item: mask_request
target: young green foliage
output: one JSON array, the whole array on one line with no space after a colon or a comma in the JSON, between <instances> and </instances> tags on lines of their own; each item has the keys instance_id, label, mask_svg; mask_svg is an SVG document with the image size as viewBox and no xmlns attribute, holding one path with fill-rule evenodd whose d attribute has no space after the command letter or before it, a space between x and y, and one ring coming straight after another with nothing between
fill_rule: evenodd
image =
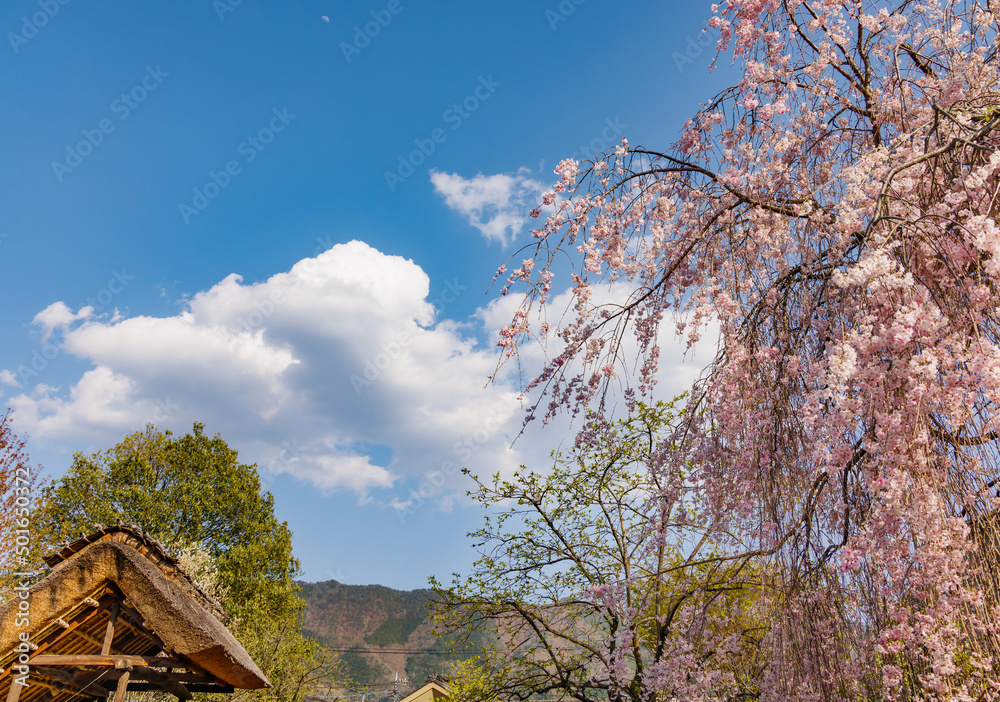
<instances>
[{"instance_id":1,"label":"young green foliage","mask_svg":"<svg viewBox=\"0 0 1000 702\"><path fill-rule=\"evenodd\" d=\"M717 546L711 521L704 518L699 485L692 481L670 438L675 422L672 403L638 404L631 418L614 423L592 415L582 434L587 437L565 455L557 452L552 470L541 473L524 468L508 480L479 481L473 497L489 509L484 527L472 535L482 553L471 576L446 588L431 580L440 597L436 616L451 631L486 622L498 628L501 644L458 673L458 685L508 699L524 699L533 694L559 694L583 700L619 698L643 701L678 670L694 668L696 674L671 686L697 685L729 694L756 694L745 669L756 666L756 650L762 633L760 574L750 558L729 556Z\"/></svg>"}]
</instances>

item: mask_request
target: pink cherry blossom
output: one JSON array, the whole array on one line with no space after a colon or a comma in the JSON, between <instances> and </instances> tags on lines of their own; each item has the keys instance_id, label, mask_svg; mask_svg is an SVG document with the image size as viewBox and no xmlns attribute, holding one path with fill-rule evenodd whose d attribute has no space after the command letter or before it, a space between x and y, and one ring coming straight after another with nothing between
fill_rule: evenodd
<instances>
[{"instance_id":1,"label":"pink cherry blossom","mask_svg":"<svg viewBox=\"0 0 1000 702\"><path fill-rule=\"evenodd\" d=\"M623 388L625 404L655 394L664 321L690 344L718 327L718 353L693 388L685 424L663 449L664 461L684 461L699 488L691 503L713 524L718 558L748 558L768 595L759 602L766 625L755 639L762 665L753 673L760 700L995 700L1000 693L1000 595L996 584L1000 457L1000 63L997 58L998 10L991 3L970 1L729 0L712 8L721 59L734 61L740 81L684 124L679 141L660 152L621 143L589 167L563 160L549 203L554 209L536 235L532 257L509 277L507 290L525 285L521 313L500 337L507 359L535 335L533 319L559 319L541 335L560 347L528 387L531 418L544 402L544 421L559 412L604 411ZM666 658L643 674L648 699L724 699L731 693L724 664L712 671L679 640ZM546 315L552 273L568 256L574 261L570 308ZM621 361L622 348L634 348L639 358Z\"/></svg>"}]
</instances>

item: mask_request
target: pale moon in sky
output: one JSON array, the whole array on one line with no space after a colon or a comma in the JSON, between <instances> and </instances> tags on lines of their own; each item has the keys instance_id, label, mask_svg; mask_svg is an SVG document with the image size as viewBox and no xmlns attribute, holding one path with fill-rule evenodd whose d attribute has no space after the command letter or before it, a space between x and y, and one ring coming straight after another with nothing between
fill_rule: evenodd
<instances>
[{"instance_id":1,"label":"pale moon in sky","mask_svg":"<svg viewBox=\"0 0 1000 702\"><path fill-rule=\"evenodd\" d=\"M326 22L329 22L329 18L326 16L322 16L321 19Z\"/></svg>"}]
</instances>

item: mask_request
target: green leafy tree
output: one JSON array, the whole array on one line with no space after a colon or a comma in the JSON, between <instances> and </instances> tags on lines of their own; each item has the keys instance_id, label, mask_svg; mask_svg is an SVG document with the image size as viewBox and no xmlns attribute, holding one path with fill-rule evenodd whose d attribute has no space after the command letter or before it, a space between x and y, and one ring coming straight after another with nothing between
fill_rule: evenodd
<instances>
[{"instance_id":1,"label":"green leafy tree","mask_svg":"<svg viewBox=\"0 0 1000 702\"><path fill-rule=\"evenodd\" d=\"M486 655L481 655L454 662L448 678L448 686L449 698L451 702L494 702L507 683L503 675L503 669L497 667L491 657Z\"/></svg>"},{"instance_id":2,"label":"green leafy tree","mask_svg":"<svg viewBox=\"0 0 1000 702\"><path fill-rule=\"evenodd\" d=\"M691 477L682 449L670 439L676 424L672 402L650 406L639 403L630 419L612 422L593 415L583 430L586 438L565 455L556 453L553 468L540 474L524 467L509 480L480 481L472 496L488 509L484 527L471 535L481 552L471 575L446 587L431 579L437 593L436 616L449 632L493 625L499 633L500 644L456 670L452 682L459 699L528 699L541 693L584 701L614 699L641 701L655 697L651 690L667 688L680 697L695 689L708 696L756 697L761 642L766 632L767 583L759 565L751 557L730 555L719 548L720 537L702 502L701 485Z\"/></svg>"},{"instance_id":3,"label":"green leafy tree","mask_svg":"<svg viewBox=\"0 0 1000 702\"><path fill-rule=\"evenodd\" d=\"M111 449L88 456L77 453L67 475L43 491L39 517L51 523L59 537L70 538L81 532L90 532L94 524L136 523L173 550L198 543L216 561L221 585L227 589L227 611L237 618L246 607L264 605L270 610L297 608L293 578L300 564L292 555L291 531L274 517L273 496L262 492L256 467L238 463L237 454L218 436L208 437L201 424L195 424L193 433L177 438L168 431L158 431L152 427L129 436Z\"/></svg>"},{"instance_id":4,"label":"green leafy tree","mask_svg":"<svg viewBox=\"0 0 1000 702\"><path fill-rule=\"evenodd\" d=\"M195 423L192 433L179 437L148 425L145 431L129 435L116 446L88 456L78 452L66 476L43 490L35 520L47 525L58 541L91 531L94 524L132 523L140 526L171 550L218 596L231 621L231 628L274 685L267 694L280 700L297 700L318 678L332 674L332 661L316 642L301 636L300 627L303 606L294 578L300 566L292 551L292 535L287 525L275 518L273 495L262 490L256 466L239 463L237 454L219 435L207 436L201 423Z\"/></svg>"}]
</instances>

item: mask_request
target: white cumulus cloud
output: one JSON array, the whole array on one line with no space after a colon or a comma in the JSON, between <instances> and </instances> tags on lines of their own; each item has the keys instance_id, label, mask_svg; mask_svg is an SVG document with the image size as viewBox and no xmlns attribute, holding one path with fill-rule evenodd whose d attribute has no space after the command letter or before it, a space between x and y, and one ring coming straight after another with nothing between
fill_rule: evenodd
<instances>
[{"instance_id":1,"label":"white cumulus cloud","mask_svg":"<svg viewBox=\"0 0 1000 702\"><path fill-rule=\"evenodd\" d=\"M241 461L258 463L265 478L287 472L326 491L346 490L404 513L432 504L446 510L468 486L459 469L468 468L479 475L508 474L522 462L538 469L550 464L549 451L572 439L573 429L564 416L543 428L535 421L513 446L525 416L512 379L483 385L496 368L497 350L492 341L513 313L513 298L498 298L467 320L438 319L429 298L429 277L415 262L380 252L361 241L335 246L261 282L248 284L234 274L192 297L176 316L103 317L56 303L35 319L43 334L57 328L62 349L92 366L64 390L39 383L7 398L17 426L35 441L87 451L108 447L149 423L184 434L197 420L240 451ZM681 347L668 341L660 365L664 391L677 392L688 387L700 364L683 364ZM539 369L557 348L526 347L521 366L509 364L510 375ZM463 332L471 326L483 328L491 342L483 346ZM0 369L0 383L17 386L13 372ZM555 307L571 302L568 291L555 298Z\"/></svg>"},{"instance_id":2,"label":"white cumulus cloud","mask_svg":"<svg viewBox=\"0 0 1000 702\"><path fill-rule=\"evenodd\" d=\"M197 420L243 451L243 460L257 460L265 471L290 472L325 489L350 489L360 494L417 481L454 459L457 447L488 424L493 428L476 447L474 461L485 466L510 468L509 425L519 409L511 389L500 385L482 388L495 363L495 354L460 334L456 323L435 320L427 276L414 262L382 253L359 241L338 245L260 283L246 284L235 274L193 297L182 312L170 317L95 318L56 303L35 321L45 331L61 327L64 351L94 364L65 392L39 385L9 399L19 426L37 440L69 442L78 447L102 448L150 422L184 432Z\"/></svg>"}]
</instances>

